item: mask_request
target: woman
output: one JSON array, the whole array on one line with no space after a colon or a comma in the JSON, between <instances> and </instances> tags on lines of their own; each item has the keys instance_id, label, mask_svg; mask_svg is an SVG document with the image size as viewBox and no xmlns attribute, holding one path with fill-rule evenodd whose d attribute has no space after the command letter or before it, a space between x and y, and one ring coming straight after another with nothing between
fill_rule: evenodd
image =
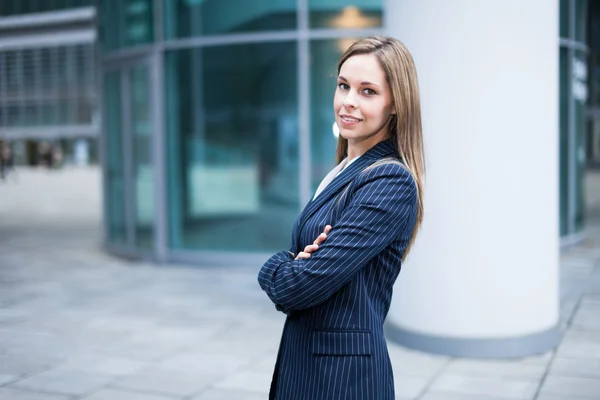
<instances>
[{"instance_id":1,"label":"woman","mask_svg":"<svg viewBox=\"0 0 600 400\"><path fill-rule=\"evenodd\" d=\"M338 64L338 80L333 105L339 132L336 168L325 177L313 199L306 207L295 224L291 250L276 253L262 267L258 277L259 284L279 310L287 314L269 398L280 400L394 399L393 373L383 332L383 324L390 306L393 286L415 237L423 216L423 199L424 161L419 96L416 72L411 55L401 42L392 38L375 36L358 40L344 54Z\"/></svg>"}]
</instances>

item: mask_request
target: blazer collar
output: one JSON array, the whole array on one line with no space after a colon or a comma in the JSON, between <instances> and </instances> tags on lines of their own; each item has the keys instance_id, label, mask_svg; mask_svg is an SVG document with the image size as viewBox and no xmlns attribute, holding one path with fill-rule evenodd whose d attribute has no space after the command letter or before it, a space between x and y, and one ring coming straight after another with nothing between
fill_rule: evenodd
<instances>
[{"instance_id":1,"label":"blazer collar","mask_svg":"<svg viewBox=\"0 0 600 400\"><path fill-rule=\"evenodd\" d=\"M375 145L354 162L348 166L336 177L332 181L315 199L308 203L302 214L298 234L301 232L304 225L309 218L324 204L333 196L339 192L359 173L378 160L391 155L395 154L394 146L391 140L387 139Z\"/></svg>"}]
</instances>

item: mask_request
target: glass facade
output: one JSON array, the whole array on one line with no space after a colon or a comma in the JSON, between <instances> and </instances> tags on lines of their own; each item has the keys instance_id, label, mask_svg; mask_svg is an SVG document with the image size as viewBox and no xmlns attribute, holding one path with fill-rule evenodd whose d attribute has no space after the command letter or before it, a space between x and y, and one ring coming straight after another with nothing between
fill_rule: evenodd
<instances>
[{"instance_id":1,"label":"glass facade","mask_svg":"<svg viewBox=\"0 0 600 400\"><path fill-rule=\"evenodd\" d=\"M334 120L332 107L337 59L354 38L381 32L381 0L320 2L288 0L242 2L219 0L100 0L98 6L103 85L103 131L105 178L106 243L111 250L136 254L155 254L158 260L184 258L200 263L212 254L227 256L268 253L289 246L291 228L298 214L325 173L334 165L336 140L332 128Z\"/></svg>"},{"instance_id":2,"label":"glass facade","mask_svg":"<svg viewBox=\"0 0 600 400\"><path fill-rule=\"evenodd\" d=\"M563 237L575 236L584 230L584 173L586 162L586 152L585 141L587 129L587 111L588 93L587 70L588 55L587 36L588 0L560 0L560 32L561 36L560 55L560 169L560 232Z\"/></svg>"}]
</instances>

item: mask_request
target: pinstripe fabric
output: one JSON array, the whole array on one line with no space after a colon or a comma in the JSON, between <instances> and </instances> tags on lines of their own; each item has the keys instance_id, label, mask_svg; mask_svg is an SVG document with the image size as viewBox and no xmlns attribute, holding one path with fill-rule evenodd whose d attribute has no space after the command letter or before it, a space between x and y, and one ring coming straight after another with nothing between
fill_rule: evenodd
<instances>
[{"instance_id":1,"label":"pinstripe fabric","mask_svg":"<svg viewBox=\"0 0 600 400\"><path fill-rule=\"evenodd\" d=\"M383 324L389 309L394 283L401 269L401 260L414 228L417 209L416 185L410 173L398 162L377 162L394 156L393 144L387 139L373 147L336 177L315 200L309 202L295 224L291 250L295 255L318 237L328 223L333 227L326 240L310 258L296 261L287 250L275 254L263 265L258 276L259 284L271 299L278 310L287 314L269 398L280 400L316 400L349 399L394 400L393 375L383 331Z\"/></svg>"}]
</instances>

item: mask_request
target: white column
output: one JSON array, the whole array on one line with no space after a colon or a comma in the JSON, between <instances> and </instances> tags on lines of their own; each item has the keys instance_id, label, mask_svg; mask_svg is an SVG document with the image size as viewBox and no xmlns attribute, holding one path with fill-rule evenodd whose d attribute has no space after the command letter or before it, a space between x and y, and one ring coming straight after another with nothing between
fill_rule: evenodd
<instances>
[{"instance_id":1,"label":"white column","mask_svg":"<svg viewBox=\"0 0 600 400\"><path fill-rule=\"evenodd\" d=\"M419 76L427 163L424 222L416 244L397 281L393 304L389 315L390 337L408 346L428 351L462 356L509 357L537 353L556 346L558 338L559 297L558 158L559 6L557 0L514 0L492 1L470 0L385 0L385 33L403 41L414 56Z\"/></svg>"}]
</instances>

